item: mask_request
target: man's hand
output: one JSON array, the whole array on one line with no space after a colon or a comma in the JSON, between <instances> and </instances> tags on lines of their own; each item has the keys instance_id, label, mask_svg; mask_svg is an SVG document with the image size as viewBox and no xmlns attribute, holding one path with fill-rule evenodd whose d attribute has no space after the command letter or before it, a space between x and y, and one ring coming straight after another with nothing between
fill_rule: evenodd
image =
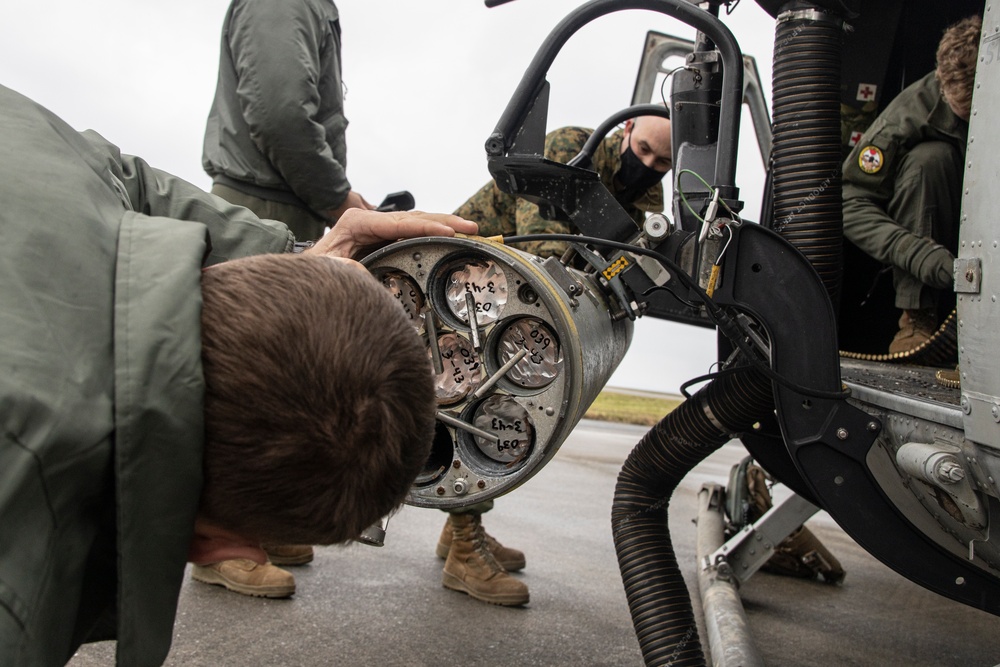
<instances>
[{"instance_id":1,"label":"man's hand","mask_svg":"<svg viewBox=\"0 0 1000 667\"><path fill-rule=\"evenodd\" d=\"M335 225L347 210L354 208L365 210L372 210L377 207L367 202L361 194L350 190L341 205L326 212L328 218L331 226Z\"/></svg>"},{"instance_id":2,"label":"man's hand","mask_svg":"<svg viewBox=\"0 0 1000 667\"><path fill-rule=\"evenodd\" d=\"M457 233L473 235L479 230L477 224L454 215L429 213L417 211L382 212L354 208L346 211L338 223L311 248L305 252L359 259L383 244L401 239L428 236L453 236Z\"/></svg>"},{"instance_id":3,"label":"man's hand","mask_svg":"<svg viewBox=\"0 0 1000 667\"><path fill-rule=\"evenodd\" d=\"M926 284L933 288L950 290L954 288L954 266L955 258L948 249L942 246L936 246L928 253L927 258L921 265L921 273L917 276Z\"/></svg>"}]
</instances>

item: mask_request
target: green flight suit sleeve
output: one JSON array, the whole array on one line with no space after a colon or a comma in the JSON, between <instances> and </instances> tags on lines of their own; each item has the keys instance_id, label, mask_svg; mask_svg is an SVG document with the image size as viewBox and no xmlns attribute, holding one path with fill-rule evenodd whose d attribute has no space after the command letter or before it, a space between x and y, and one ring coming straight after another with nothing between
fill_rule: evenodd
<instances>
[{"instance_id":1,"label":"green flight suit sleeve","mask_svg":"<svg viewBox=\"0 0 1000 667\"><path fill-rule=\"evenodd\" d=\"M207 225L211 242L210 253L204 264L209 265L235 258L257 254L287 252L293 248L294 237L283 223L259 218L247 209L230 204L182 179L152 167L139 157L121 154L118 148L93 131L82 133L91 144L107 157L109 169L123 188L122 196L131 209L146 215L200 222Z\"/></svg>"}]
</instances>

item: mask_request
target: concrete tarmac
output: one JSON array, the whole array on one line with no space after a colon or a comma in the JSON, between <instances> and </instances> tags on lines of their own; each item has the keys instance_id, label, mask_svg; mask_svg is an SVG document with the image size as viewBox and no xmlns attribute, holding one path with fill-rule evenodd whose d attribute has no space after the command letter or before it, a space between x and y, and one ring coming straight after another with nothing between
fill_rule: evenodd
<instances>
[{"instance_id":1,"label":"concrete tarmac","mask_svg":"<svg viewBox=\"0 0 1000 667\"><path fill-rule=\"evenodd\" d=\"M177 667L376 665L385 667L478 666L637 666L643 663L630 618L611 537L610 516L614 485L621 464L646 428L584 421L576 428L553 460L539 473L514 492L497 500L495 509L483 517L488 531L503 543L525 550L528 567L517 576L529 586L532 600L525 608L507 608L485 604L441 587L442 562L433 553L446 514L435 510L406 507L390 520L384 548L357 545L319 548L313 564L294 568L298 591L289 601L250 598L187 579L181 594L172 650L166 664ZM874 666L883 667L991 667L1000 663L1000 618L960 605L916 586L871 558L822 511L807 522L847 569L845 582L839 587L759 573L743 586L742 595L754 637L767 665L778 667ZM695 525L698 491L704 482L726 483L730 468L746 454L739 443L729 443L691 472L670 502L670 527L677 554L698 608L695 569ZM114 643L106 642L83 647L69 664L73 667L114 665Z\"/></svg>"}]
</instances>

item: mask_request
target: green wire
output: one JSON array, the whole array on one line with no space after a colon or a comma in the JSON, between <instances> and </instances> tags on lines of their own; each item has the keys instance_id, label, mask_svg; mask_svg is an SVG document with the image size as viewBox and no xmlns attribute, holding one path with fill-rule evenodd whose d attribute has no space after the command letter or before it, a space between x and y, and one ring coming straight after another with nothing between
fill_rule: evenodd
<instances>
[{"instance_id":1,"label":"green wire","mask_svg":"<svg viewBox=\"0 0 1000 667\"><path fill-rule=\"evenodd\" d=\"M682 174L687 173L691 174L709 189L710 193L714 193L714 188L702 177L697 173L689 169L683 169L676 173L676 183L675 188L679 194L684 205L696 219L704 224L705 220L695 211L688 201L683 190L680 186L680 178Z\"/></svg>"},{"instance_id":2,"label":"green wire","mask_svg":"<svg viewBox=\"0 0 1000 667\"><path fill-rule=\"evenodd\" d=\"M705 220L692 208L680 186L680 178L682 174L686 173L690 174L700 181L709 191L710 196L715 196L715 188L708 183L700 174L690 169L682 169L675 174L677 175L675 188L680 195L682 201L686 207L696 219L705 224ZM730 214L736 220L741 221L740 216L733 211L724 200L720 198L719 202Z\"/></svg>"},{"instance_id":3,"label":"green wire","mask_svg":"<svg viewBox=\"0 0 1000 667\"><path fill-rule=\"evenodd\" d=\"M694 171L690 169L681 169L677 174L679 185L679 180L681 175L685 173L691 174L701 182L705 187L709 189L710 193L714 193L714 189L701 175Z\"/></svg>"}]
</instances>

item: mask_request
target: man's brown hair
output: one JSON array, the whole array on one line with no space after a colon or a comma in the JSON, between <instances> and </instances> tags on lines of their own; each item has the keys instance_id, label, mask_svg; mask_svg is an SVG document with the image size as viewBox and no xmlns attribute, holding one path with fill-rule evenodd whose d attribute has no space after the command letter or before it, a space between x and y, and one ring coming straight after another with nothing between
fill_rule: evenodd
<instances>
[{"instance_id":1,"label":"man's brown hair","mask_svg":"<svg viewBox=\"0 0 1000 667\"><path fill-rule=\"evenodd\" d=\"M400 505L429 454L434 428L435 404L431 370L424 344L390 293L362 269L326 257L303 255L265 255L226 262L203 272L202 357L206 382L204 480L200 512L204 517L247 537L274 543L331 544L357 537L361 531Z\"/></svg>"},{"instance_id":2,"label":"man's brown hair","mask_svg":"<svg viewBox=\"0 0 1000 667\"><path fill-rule=\"evenodd\" d=\"M982 23L981 18L977 15L960 20L948 28L940 41L936 56L937 60L936 76L945 99L962 118L968 119L971 111L971 104Z\"/></svg>"}]
</instances>

